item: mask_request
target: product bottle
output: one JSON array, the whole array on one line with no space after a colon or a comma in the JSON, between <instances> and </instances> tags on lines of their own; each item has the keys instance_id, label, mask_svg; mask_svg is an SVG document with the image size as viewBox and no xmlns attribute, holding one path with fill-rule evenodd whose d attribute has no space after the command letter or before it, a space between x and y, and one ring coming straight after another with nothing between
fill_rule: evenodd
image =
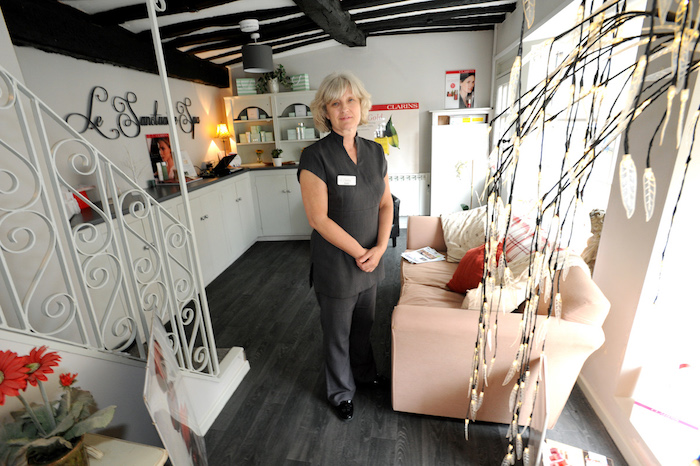
<instances>
[{"instance_id":1,"label":"product bottle","mask_svg":"<svg viewBox=\"0 0 700 466\"><path fill-rule=\"evenodd\" d=\"M303 122L299 122L297 127L296 129L297 135L297 139L302 140L300 139L304 139L304 126Z\"/></svg>"}]
</instances>

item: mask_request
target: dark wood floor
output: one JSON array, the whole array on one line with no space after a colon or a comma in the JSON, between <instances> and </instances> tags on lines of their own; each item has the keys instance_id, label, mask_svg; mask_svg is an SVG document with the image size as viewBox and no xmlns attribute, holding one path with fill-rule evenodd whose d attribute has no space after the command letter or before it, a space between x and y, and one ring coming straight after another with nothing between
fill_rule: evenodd
<instances>
[{"instance_id":1,"label":"dark wood floor","mask_svg":"<svg viewBox=\"0 0 700 466\"><path fill-rule=\"evenodd\" d=\"M477 423L470 425L470 441L463 440L464 421L396 412L392 410L389 392L359 392L355 399L355 418L347 424L336 418L325 400L318 305L308 283L309 242L305 241L258 242L207 288L217 345L221 348L243 346L252 368L206 435L209 465L458 465L499 466L506 452L505 425ZM548 438L607 455L619 466L627 464L579 389L576 387L554 430L549 432ZM399 295L399 254L405 247L405 234L403 230L396 248L389 248L385 257L387 277L378 289L377 311L372 339L380 373L390 375L390 315Z\"/></svg>"}]
</instances>

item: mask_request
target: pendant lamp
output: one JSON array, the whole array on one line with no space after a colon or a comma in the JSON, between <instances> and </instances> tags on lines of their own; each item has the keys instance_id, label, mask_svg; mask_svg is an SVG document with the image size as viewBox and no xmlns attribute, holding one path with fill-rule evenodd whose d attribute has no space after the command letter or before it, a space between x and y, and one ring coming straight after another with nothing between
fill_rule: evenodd
<instances>
[{"instance_id":1,"label":"pendant lamp","mask_svg":"<svg viewBox=\"0 0 700 466\"><path fill-rule=\"evenodd\" d=\"M257 44L257 39L261 36L256 32L259 28L258 20L244 20L239 23L242 32L246 33L250 32L254 43L243 45L242 49L243 63L243 68L245 72L254 73L263 73L273 71L274 67L272 56L272 49L269 45Z\"/></svg>"}]
</instances>

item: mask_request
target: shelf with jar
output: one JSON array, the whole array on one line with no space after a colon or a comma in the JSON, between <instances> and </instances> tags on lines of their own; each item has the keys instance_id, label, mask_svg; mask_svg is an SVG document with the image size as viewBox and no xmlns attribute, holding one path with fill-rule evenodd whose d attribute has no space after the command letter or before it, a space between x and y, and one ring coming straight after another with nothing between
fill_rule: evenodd
<instances>
[{"instance_id":1,"label":"shelf with jar","mask_svg":"<svg viewBox=\"0 0 700 466\"><path fill-rule=\"evenodd\" d=\"M283 158L285 162L298 162L303 148L318 140L320 135L315 128L310 106L316 91L296 91L270 94L224 97L227 120L237 142L236 151L241 157L243 163L255 163L258 159L257 150L262 150L262 161L268 163L272 161L271 150L276 149L283 149ZM262 135L254 141L253 136L256 132L258 125ZM257 119L254 111L250 112L251 108L258 108ZM252 134L248 140L248 133ZM272 137L267 133L272 132Z\"/></svg>"}]
</instances>

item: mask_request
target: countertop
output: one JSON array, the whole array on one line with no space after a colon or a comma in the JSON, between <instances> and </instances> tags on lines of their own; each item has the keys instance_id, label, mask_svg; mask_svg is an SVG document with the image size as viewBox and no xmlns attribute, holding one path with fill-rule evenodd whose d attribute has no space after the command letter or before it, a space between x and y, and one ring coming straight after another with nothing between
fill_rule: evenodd
<instances>
[{"instance_id":1,"label":"countertop","mask_svg":"<svg viewBox=\"0 0 700 466\"><path fill-rule=\"evenodd\" d=\"M271 165L249 164L244 164L243 166L231 170L230 174L211 178L202 178L187 184L188 192L192 192L214 184L240 175L252 171L297 169L298 164L290 164L277 167ZM179 184L157 184L153 187L143 188L144 192L159 202L163 202L181 195ZM90 208L85 208L79 213L70 218L70 222L72 227L85 223L97 224L103 222L103 218ZM140 198L135 195L129 195L125 198L124 205L128 206ZM124 208L122 213L128 213L128 208ZM95 203L99 208L101 203L97 202Z\"/></svg>"}]
</instances>

